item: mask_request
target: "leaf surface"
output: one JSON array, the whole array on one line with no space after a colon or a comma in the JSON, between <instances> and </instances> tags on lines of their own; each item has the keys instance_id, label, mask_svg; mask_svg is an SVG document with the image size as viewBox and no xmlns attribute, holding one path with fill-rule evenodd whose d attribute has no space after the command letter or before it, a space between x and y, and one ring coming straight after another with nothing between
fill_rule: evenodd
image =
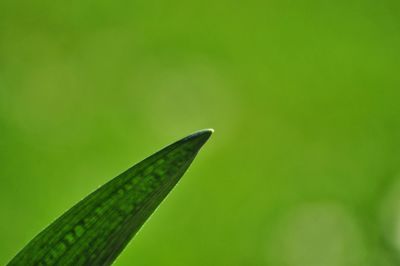
<instances>
[{"instance_id":1,"label":"leaf surface","mask_svg":"<svg viewBox=\"0 0 400 266\"><path fill-rule=\"evenodd\" d=\"M9 262L8 266L21 265L25 266L42 265L110 265L121 252L143 224L172 189L188 168L198 152L211 135L212 130L202 130L178 141L170 145L142 161L102 186L75 205L41 232L31 241Z\"/></svg>"}]
</instances>

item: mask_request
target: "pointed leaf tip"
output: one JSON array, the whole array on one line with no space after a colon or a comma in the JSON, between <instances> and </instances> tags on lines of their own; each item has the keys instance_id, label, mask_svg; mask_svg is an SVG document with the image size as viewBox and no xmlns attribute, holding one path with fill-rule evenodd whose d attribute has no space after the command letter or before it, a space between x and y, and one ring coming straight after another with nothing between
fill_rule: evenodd
<instances>
[{"instance_id":1,"label":"pointed leaf tip","mask_svg":"<svg viewBox=\"0 0 400 266\"><path fill-rule=\"evenodd\" d=\"M199 146L198 148L201 148L202 145L204 145L213 133L215 131L212 129L205 129L196 132L190 135L183 139L181 140L186 141L190 141L197 142Z\"/></svg>"}]
</instances>

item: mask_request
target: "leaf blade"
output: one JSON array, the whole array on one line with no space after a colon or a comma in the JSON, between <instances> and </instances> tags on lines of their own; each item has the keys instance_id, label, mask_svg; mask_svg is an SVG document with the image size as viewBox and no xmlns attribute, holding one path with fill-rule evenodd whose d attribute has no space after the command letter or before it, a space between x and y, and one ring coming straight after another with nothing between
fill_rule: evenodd
<instances>
[{"instance_id":1,"label":"leaf blade","mask_svg":"<svg viewBox=\"0 0 400 266\"><path fill-rule=\"evenodd\" d=\"M148 218L176 184L188 168L200 149L212 134L212 130L202 130L178 141L157 152L108 182L79 202L56 220L40 233L30 242L9 262L8 266L21 265L110 265L116 258Z\"/></svg>"}]
</instances>

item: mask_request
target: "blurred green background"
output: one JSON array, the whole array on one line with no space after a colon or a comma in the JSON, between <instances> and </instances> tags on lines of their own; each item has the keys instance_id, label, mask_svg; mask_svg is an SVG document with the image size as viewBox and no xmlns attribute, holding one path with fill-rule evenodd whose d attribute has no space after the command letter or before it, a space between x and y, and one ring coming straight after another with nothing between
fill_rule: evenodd
<instances>
[{"instance_id":1,"label":"blurred green background","mask_svg":"<svg viewBox=\"0 0 400 266\"><path fill-rule=\"evenodd\" d=\"M350 265L391 266L400 264L400 74L400 2L395 0L313 1L270 0L266 1L124 1L49 1L1 0L0 9L0 265L5 264L40 230L89 192L160 148L198 129L213 127L217 131L180 183L118 259L115 265L172 266L228 265L233 266L345 266Z\"/></svg>"}]
</instances>

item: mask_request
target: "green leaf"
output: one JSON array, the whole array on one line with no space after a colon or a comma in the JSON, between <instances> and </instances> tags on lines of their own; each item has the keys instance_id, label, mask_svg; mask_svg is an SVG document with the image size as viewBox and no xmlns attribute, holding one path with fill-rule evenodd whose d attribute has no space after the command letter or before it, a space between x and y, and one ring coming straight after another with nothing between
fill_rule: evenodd
<instances>
[{"instance_id":1,"label":"green leaf","mask_svg":"<svg viewBox=\"0 0 400 266\"><path fill-rule=\"evenodd\" d=\"M211 135L212 130L202 130L176 142L144 160L102 186L75 205L40 233L20 251L8 265L21 265L25 266L34 265L110 265L121 252L139 229L176 184L192 162L199 150Z\"/></svg>"}]
</instances>

